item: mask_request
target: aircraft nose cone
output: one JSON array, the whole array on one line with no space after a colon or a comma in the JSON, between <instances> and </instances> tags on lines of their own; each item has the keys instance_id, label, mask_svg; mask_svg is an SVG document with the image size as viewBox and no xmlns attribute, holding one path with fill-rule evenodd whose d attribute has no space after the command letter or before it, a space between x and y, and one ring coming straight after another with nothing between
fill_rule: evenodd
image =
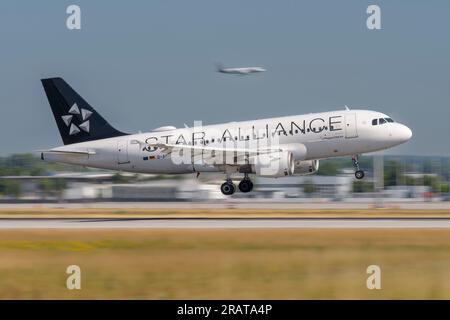
<instances>
[{"instance_id":1,"label":"aircraft nose cone","mask_svg":"<svg viewBox=\"0 0 450 320\"><path fill-rule=\"evenodd\" d=\"M412 133L411 129L404 125L400 124L399 125L395 133L395 138L400 142L398 143L402 143L406 142L411 139L412 135Z\"/></svg>"},{"instance_id":2,"label":"aircraft nose cone","mask_svg":"<svg viewBox=\"0 0 450 320\"><path fill-rule=\"evenodd\" d=\"M411 139L412 137L412 130L406 126L404 125L403 124L402 135L402 136L405 142Z\"/></svg>"}]
</instances>

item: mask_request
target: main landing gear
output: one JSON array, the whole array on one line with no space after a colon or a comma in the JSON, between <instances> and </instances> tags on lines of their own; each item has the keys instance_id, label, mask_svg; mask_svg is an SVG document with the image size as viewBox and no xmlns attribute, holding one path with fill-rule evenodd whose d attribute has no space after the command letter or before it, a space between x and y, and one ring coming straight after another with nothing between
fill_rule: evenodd
<instances>
[{"instance_id":1,"label":"main landing gear","mask_svg":"<svg viewBox=\"0 0 450 320\"><path fill-rule=\"evenodd\" d=\"M225 195L231 195L235 193L236 187L230 178L227 178L227 181L221 185L221 192Z\"/></svg>"},{"instance_id":2,"label":"main landing gear","mask_svg":"<svg viewBox=\"0 0 450 320\"><path fill-rule=\"evenodd\" d=\"M352 158L353 164L355 168L356 169L355 174L356 179L363 179L365 175L364 171L362 170L360 170L358 158L359 158L358 155L354 155Z\"/></svg>"},{"instance_id":3,"label":"main landing gear","mask_svg":"<svg viewBox=\"0 0 450 320\"><path fill-rule=\"evenodd\" d=\"M252 191L253 187L253 182L249 179L247 174L245 174L245 176L243 180L239 183L238 187L240 191L244 193L248 193L248 192Z\"/></svg>"},{"instance_id":4,"label":"main landing gear","mask_svg":"<svg viewBox=\"0 0 450 320\"><path fill-rule=\"evenodd\" d=\"M243 193L247 193L252 191L253 187L253 182L249 179L248 174L245 174L244 179L240 181L240 182L238 186L239 190ZM221 192L225 195L230 195L234 194L236 190L236 186L235 185L230 178L227 178L226 182L221 185Z\"/></svg>"}]
</instances>

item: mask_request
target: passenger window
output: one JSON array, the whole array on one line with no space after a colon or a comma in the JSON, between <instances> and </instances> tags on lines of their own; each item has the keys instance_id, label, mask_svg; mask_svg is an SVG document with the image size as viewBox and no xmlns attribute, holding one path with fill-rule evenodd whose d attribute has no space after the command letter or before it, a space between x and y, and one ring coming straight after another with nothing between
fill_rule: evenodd
<instances>
[{"instance_id":1,"label":"passenger window","mask_svg":"<svg viewBox=\"0 0 450 320\"><path fill-rule=\"evenodd\" d=\"M373 127L374 126L378 124L378 119L373 119L372 122Z\"/></svg>"},{"instance_id":2,"label":"passenger window","mask_svg":"<svg viewBox=\"0 0 450 320\"><path fill-rule=\"evenodd\" d=\"M382 125L380 124L385 124L386 122L386 120L382 118L379 119L379 124Z\"/></svg>"}]
</instances>

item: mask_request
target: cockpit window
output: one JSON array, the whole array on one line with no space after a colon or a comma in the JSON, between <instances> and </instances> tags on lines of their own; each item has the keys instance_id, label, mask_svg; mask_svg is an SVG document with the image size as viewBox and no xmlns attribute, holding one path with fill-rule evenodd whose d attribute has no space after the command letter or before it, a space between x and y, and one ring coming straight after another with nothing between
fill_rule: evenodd
<instances>
[{"instance_id":1,"label":"cockpit window","mask_svg":"<svg viewBox=\"0 0 450 320\"><path fill-rule=\"evenodd\" d=\"M381 125L387 123L392 123L395 121L391 118L380 118L378 119L374 119L372 120L372 124L373 126L377 125Z\"/></svg>"}]
</instances>

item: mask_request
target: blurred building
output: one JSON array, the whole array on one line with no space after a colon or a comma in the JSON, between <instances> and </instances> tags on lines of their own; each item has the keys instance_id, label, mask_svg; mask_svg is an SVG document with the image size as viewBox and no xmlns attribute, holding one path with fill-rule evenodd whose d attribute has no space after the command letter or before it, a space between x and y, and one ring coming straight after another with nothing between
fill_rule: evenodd
<instances>
[{"instance_id":1,"label":"blurred building","mask_svg":"<svg viewBox=\"0 0 450 320\"><path fill-rule=\"evenodd\" d=\"M349 176L327 176L312 175L308 176L294 176L275 179L267 178L256 178L256 188L258 192L265 196L274 198L279 197L307 197L328 198L339 199L349 197L352 191L352 187L353 177Z\"/></svg>"},{"instance_id":2,"label":"blurred building","mask_svg":"<svg viewBox=\"0 0 450 320\"><path fill-rule=\"evenodd\" d=\"M0 197L1 202L21 202L66 201L73 202L88 201L203 201L230 198L256 198L279 199L291 198L306 199L321 199L340 200L352 198L363 199L372 199L376 197L412 199L412 198L423 199L430 193L431 188L426 186L396 186L386 187L382 193L370 192L353 193L353 184L355 180L354 175L326 176L317 175L284 177L275 179L271 178L253 177L255 184L254 191L245 194L238 192L230 197L225 197L220 191L220 185L224 180L222 174L216 174L202 175L199 179L193 174L174 176L141 175L122 173L118 176L115 172L85 172L83 173L61 173L49 176L7 176L0 179L12 180L20 184L20 196L16 198L8 196ZM42 187L42 181L64 179L64 187L56 192L46 192ZM369 178L364 180L369 184L373 183L373 179ZM236 179L236 184L240 181Z\"/></svg>"},{"instance_id":3,"label":"blurred building","mask_svg":"<svg viewBox=\"0 0 450 320\"><path fill-rule=\"evenodd\" d=\"M427 196L431 191L431 188L428 186L390 186L385 188L383 192L383 196L389 198L423 198Z\"/></svg>"}]
</instances>

